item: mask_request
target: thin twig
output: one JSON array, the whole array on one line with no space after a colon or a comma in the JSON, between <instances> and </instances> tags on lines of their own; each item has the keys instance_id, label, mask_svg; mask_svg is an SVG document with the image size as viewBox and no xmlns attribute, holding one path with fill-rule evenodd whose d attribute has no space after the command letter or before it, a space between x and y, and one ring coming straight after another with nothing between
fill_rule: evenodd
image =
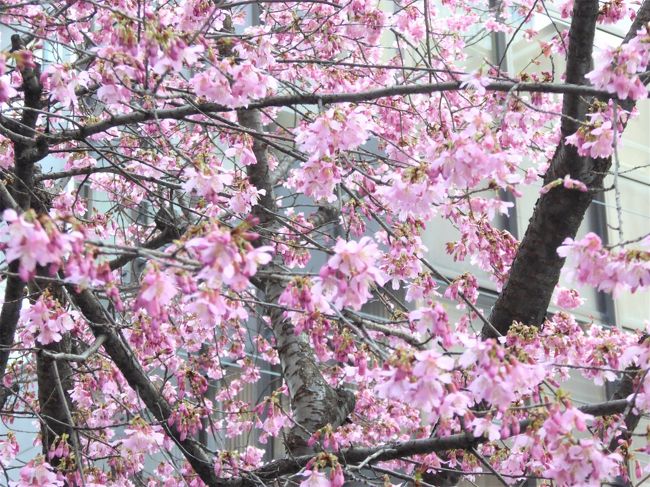
<instances>
[{"instance_id":1,"label":"thin twig","mask_svg":"<svg viewBox=\"0 0 650 487\"><path fill-rule=\"evenodd\" d=\"M85 486L85 481L83 471L78 433L69 408L64 390L61 381L58 369L57 361L52 361L52 368L55 378L57 391L60 397L60 401L64 410L68 422L71 428L71 438L72 444L75 454L75 458L82 486Z\"/></svg>"}]
</instances>

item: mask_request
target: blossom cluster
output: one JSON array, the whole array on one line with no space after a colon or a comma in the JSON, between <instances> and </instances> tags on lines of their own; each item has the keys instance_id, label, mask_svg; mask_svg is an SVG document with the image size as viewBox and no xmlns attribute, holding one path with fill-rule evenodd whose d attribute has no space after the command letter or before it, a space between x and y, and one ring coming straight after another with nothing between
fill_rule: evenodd
<instances>
[{"instance_id":1,"label":"blossom cluster","mask_svg":"<svg viewBox=\"0 0 650 487\"><path fill-rule=\"evenodd\" d=\"M592 112L588 114L589 123L582 126L573 134L566 138L566 143L577 147L578 153L582 156L588 156L594 158L605 158L611 156L620 142L625 122L630 114L620 107L615 107L611 101L608 105L596 103ZM582 182L572 179L567 175L561 183L568 189L588 190ZM543 190L551 189L548 184Z\"/></svg>"},{"instance_id":2,"label":"blossom cluster","mask_svg":"<svg viewBox=\"0 0 650 487\"><path fill-rule=\"evenodd\" d=\"M70 314L63 309L59 303L55 300L46 292L33 304L25 308L21 312L21 320L26 328L26 330L34 336L36 341L44 345L59 342L63 338L63 334L70 331L75 327L75 323ZM26 346L32 340L24 342Z\"/></svg>"},{"instance_id":3,"label":"blossom cluster","mask_svg":"<svg viewBox=\"0 0 650 487\"><path fill-rule=\"evenodd\" d=\"M31 211L18 215L14 209L7 209L3 214L3 218L7 225L2 231L2 236L4 241L2 245L6 255L7 262L19 261L18 273L23 281L27 281L35 275L37 266L48 268L51 274L57 270L65 253L69 250L69 239L67 235L61 233L47 218L40 222L35 213Z\"/></svg>"},{"instance_id":4,"label":"blossom cluster","mask_svg":"<svg viewBox=\"0 0 650 487\"><path fill-rule=\"evenodd\" d=\"M378 247L369 237L364 237L359 241L347 241L340 239L332 249L334 254L320 272L321 280L317 283L325 294L332 302L334 306L340 309L347 306L357 310L371 298L370 287L375 284L383 285L385 278L383 274L376 264L380 254Z\"/></svg>"},{"instance_id":5,"label":"blossom cluster","mask_svg":"<svg viewBox=\"0 0 650 487\"><path fill-rule=\"evenodd\" d=\"M227 61L214 63L214 66L195 75L190 81L190 85L197 95L209 101L230 107L246 107L252 99L261 98L274 89L274 79L266 75L256 66L250 62L245 62L237 64L233 64Z\"/></svg>"},{"instance_id":6,"label":"blossom cluster","mask_svg":"<svg viewBox=\"0 0 650 487\"><path fill-rule=\"evenodd\" d=\"M184 243L184 247L192 257L197 259L202 266L197 278L205 281L215 288L226 285L240 291L248 286L249 280L257 271L258 266L270 262L273 247L267 246L253 248L250 242L258 236L254 233L243 231L230 231L217 224L208 227L202 235L191 239Z\"/></svg>"},{"instance_id":7,"label":"blossom cluster","mask_svg":"<svg viewBox=\"0 0 650 487\"><path fill-rule=\"evenodd\" d=\"M20 476L18 481L9 481L9 487L61 487L65 485L64 477L59 473L55 472L51 465L44 461L39 462L31 461L20 469Z\"/></svg>"},{"instance_id":8,"label":"blossom cluster","mask_svg":"<svg viewBox=\"0 0 650 487\"><path fill-rule=\"evenodd\" d=\"M567 279L583 284L588 284L606 292L611 292L615 297L624 291L636 292L638 290L644 290L650 286L650 253L642 248L650 247L650 239L646 238L641 242L642 249L613 252L603 246L601 238L593 233L589 233L579 240L566 239L558 250L560 256L567 259L563 272Z\"/></svg>"},{"instance_id":9,"label":"blossom cluster","mask_svg":"<svg viewBox=\"0 0 650 487\"><path fill-rule=\"evenodd\" d=\"M0 103L6 102L16 95L17 93L16 89L11 85L11 81L9 77L6 73L7 68L6 65L6 57L4 54L0 54Z\"/></svg>"},{"instance_id":10,"label":"blossom cluster","mask_svg":"<svg viewBox=\"0 0 650 487\"><path fill-rule=\"evenodd\" d=\"M585 75L596 88L603 89L610 93L615 93L619 99L628 99L637 100L647 97L648 92L646 87L639 77L639 73L643 73L650 62L650 38L647 29L643 26L630 41L616 48L605 49L601 54L594 70Z\"/></svg>"}]
</instances>

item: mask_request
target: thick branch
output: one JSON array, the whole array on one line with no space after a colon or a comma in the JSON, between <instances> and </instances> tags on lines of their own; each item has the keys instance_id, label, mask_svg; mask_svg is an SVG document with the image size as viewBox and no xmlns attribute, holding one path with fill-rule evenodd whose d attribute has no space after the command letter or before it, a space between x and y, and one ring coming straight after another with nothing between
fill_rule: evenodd
<instances>
[{"instance_id":1,"label":"thick branch","mask_svg":"<svg viewBox=\"0 0 650 487\"><path fill-rule=\"evenodd\" d=\"M416 455L422 455L458 449L469 450L490 440L485 436L474 437L470 434L456 434L443 437L419 439L396 443L391 443L369 448L352 448L338 452L339 461L344 464L358 464L365 461L369 464L384 461L406 458ZM297 457L274 461L255 471L251 477L234 479L224 482L225 487L241 487L254 485L253 479L258 479L264 481L270 481L284 475L294 474L304 468L314 456L308 455ZM582 412L598 417L613 415L623 413L629 404L626 400L616 400L584 406L579 408ZM522 420L519 424L519 434L524 433L532 425L532 420Z\"/></svg>"},{"instance_id":2,"label":"thick branch","mask_svg":"<svg viewBox=\"0 0 650 487\"><path fill-rule=\"evenodd\" d=\"M306 444L312 433L328 424L337 428L354 408L354 398L353 393L332 388L323 377L316 362L313 351L304 336L297 335L293 324L284 317L281 307L271 307L269 311L277 348L281 363L283 375L289 389L295 424L287 438L287 446L293 454L302 454L314 450ZM271 176L268 165L267 147L262 140L255 138L253 142L253 151L258 163L247 168L249 181L259 190L263 189L265 193L253 209L253 213L260 221L261 227L268 229L274 225L273 214L277 211ZM260 114L258 110L238 111L238 120L241 125L258 133L262 132L263 128L260 121ZM284 283L267 277L263 287L268 302L276 303L284 288ZM277 264L272 262L271 267Z\"/></svg>"},{"instance_id":3,"label":"thick branch","mask_svg":"<svg viewBox=\"0 0 650 487\"><path fill-rule=\"evenodd\" d=\"M249 104L247 109L258 109L270 107L288 107L302 105L325 105L343 103L355 103L371 101L387 97L454 91L465 89L459 80L439 83L426 84L400 85L354 93L308 94L277 96L269 97ZM75 130L65 130L47 137L52 145L71 140L81 140L89 136L104 132L114 127L145 122L157 119L182 119L189 116L207 113L229 112L239 109L212 103L196 103L168 109L154 110L143 110L113 117ZM487 84L485 90L500 92L530 92L564 94L573 94L577 96L600 96L615 98L612 94L586 86L570 84L536 83L518 83L500 81Z\"/></svg>"},{"instance_id":4,"label":"thick branch","mask_svg":"<svg viewBox=\"0 0 650 487\"><path fill-rule=\"evenodd\" d=\"M185 457L202 481L211 486L220 485L220 481L216 477L212 463L198 444L189 438L181 440L181 435L175 426L169 426L167 422L172 412L172 408L149 379L147 373L143 370L134 353L118 333L110 325L100 303L90 291L85 290L80 293L76 293L71 285L70 292L74 301L91 325L93 333L98 340L103 336L105 350L124 377L132 389L136 391L153 416L164 426L168 435L174 440Z\"/></svg>"},{"instance_id":5,"label":"thick branch","mask_svg":"<svg viewBox=\"0 0 650 487\"><path fill-rule=\"evenodd\" d=\"M97 337L95 341L83 352L80 354L74 354L66 352L58 352L54 353L45 349L41 349L40 353L55 361L81 362L85 362L88 358L99 350L105 341L106 337L103 335Z\"/></svg>"},{"instance_id":6,"label":"thick branch","mask_svg":"<svg viewBox=\"0 0 650 487\"><path fill-rule=\"evenodd\" d=\"M574 238L593 198L594 192L581 192L558 187L543 195L537 201L534 212L510 272L509 280L496 301L489 320L501 334L506 334L514 321L537 326L543 324L553 291L559 279L564 260L557 255L557 249L566 238ZM572 178L580 180L592 189L602 188L603 179L611 164L611 159L593 159L578 155L576 147L565 144L564 137L574 133L578 126L572 119L583 119L588 102L576 94L568 95L564 97L563 110L562 132L563 136L544 179L546 183L569 174ZM575 3L571 27L566 76L569 83L585 83L584 75L590 70L596 19L598 14L598 2L594 0L580 0ZM645 0L631 31L636 32L640 25L650 20L649 1ZM494 330L484 326L483 337L495 337ZM634 104L627 104L626 109L631 109Z\"/></svg>"},{"instance_id":7,"label":"thick branch","mask_svg":"<svg viewBox=\"0 0 650 487\"><path fill-rule=\"evenodd\" d=\"M253 209L253 215L258 218L262 227L270 218L270 214L275 213L277 209L274 196L272 180L271 179L266 143L258 137L254 137L252 141L252 149L257 161L256 164L247 168L247 175L250 183L258 189L264 192L258 203ZM242 110L237 113L239 125L252 130L257 133L262 133L263 129L260 118L260 112L257 110Z\"/></svg>"},{"instance_id":8,"label":"thick branch","mask_svg":"<svg viewBox=\"0 0 650 487\"><path fill-rule=\"evenodd\" d=\"M62 440L63 434L67 435L67 442L71 442L74 432L71 427L66 409L70 410L72 403L66 391L73 389L73 376L72 369L66 361L61 361L58 368L58 374L53 365L54 359L48 355L52 354L65 353L69 352L69 335L66 335L63 341L43 347L37 358L38 396L41 416L45 423L41 425L42 445L43 454L47 455L48 451L58 442ZM65 460L59 456L50 460L53 466L57 467ZM65 392L61 398L61 388ZM60 379L62 388L57 384Z\"/></svg>"},{"instance_id":9,"label":"thick branch","mask_svg":"<svg viewBox=\"0 0 650 487\"><path fill-rule=\"evenodd\" d=\"M9 195L3 191L2 201L4 205L10 204L24 210L30 208L34 182L34 163L39 160L47 154L47 143L40 137L36 142L27 144L20 142L14 142L14 152L15 178ZM24 284L21 279L10 275L7 279L3 304L0 313L0 380L4 377L10 354L24 296ZM20 122L15 130L20 136L31 137L36 126L38 115L37 110L41 108L42 87L40 81L40 71L37 65L37 68L23 67L21 71L23 82L22 88L24 93L24 106ZM12 50L19 50L24 49L24 42L18 34L11 37ZM19 261L14 261L9 266L9 272L17 275L19 268ZM0 394L0 409L4 404L8 395L8 390L4 388Z\"/></svg>"}]
</instances>

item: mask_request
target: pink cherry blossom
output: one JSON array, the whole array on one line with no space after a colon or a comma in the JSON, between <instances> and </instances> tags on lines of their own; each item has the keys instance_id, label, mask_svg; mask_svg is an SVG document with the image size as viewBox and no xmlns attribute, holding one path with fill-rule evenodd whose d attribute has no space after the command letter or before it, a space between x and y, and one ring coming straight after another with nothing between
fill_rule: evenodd
<instances>
[{"instance_id":1,"label":"pink cherry blossom","mask_svg":"<svg viewBox=\"0 0 650 487\"><path fill-rule=\"evenodd\" d=\"M204 97L209 100L229 106L235 105L232 95L230 85L227 78L219 68L213 68L209 70L202 71L194 76L189 82L197 95Z\"/></svg>"},{"instance_id":2,"label":"pink cherry blossom","mask_svg":"<svg viewBox=\"0 0 650 487\"><path fill-rule=\"evenodd\" d=\"M21 311L21 320L32 334L36 337L36 341L44 345L61 341L64 333L73 329L75 324L70 315L60 307L58 303L52 299L49 295L45 294L38 299L33 305L25 308Z\"/></svg>"},{"instance_id":3,"label":"pink cherry blossom","mask_svg":"<svg viewBox=\"0 0 650 487\"><path fill-rule=\"evenodd\" d=\"M31 210L19 216L13 209L7 209L3 214L3 218L8 225L3 229L2 234L7 262L19 261L19 275L25 281L29 280L35 273L37 265L43 267L48 266L52 269L56 269L60 263L62 257L69 247L68 241L59 232L55 226L48 224L46 230Z\"/></svg>"},{"instance_id":4,"label":"pink cherry blossom","mask_svg":"<svg viewBox=\"0 0 650 487\"><path fill-rule=\"evenodd\" d=\"M569 289L561 287L557 287L557 293L555 299L555 305L565 309L574 309L584 304L585 300L581 298L578 292L574 289Z\"/></svg>"},{"instance_id":5,"label":"pink cherry blossom","mask_svg":"<svg viewBox=\"0 0 650 487\"><path fill-rule=\"evenodd\" d=\"M431 307L419 309L409 313L409 319L417 321L416 327L421 334L425 335L430 334L435 337L439 337L442 344L446 347L451 347L454 343L454 339L450 329L448 316L444 308L438 302Z\"/></svg>"},{"instance_id":6,"label":"pink cherry blossom","mask_svg":"<svg viewBox=\"0 0 650 487\"><path fill-rule=\"evenodd\" d=\"M171 303L178 291L175 285L174 280L171 276L154 265L145 273L142 284L141 291L136 301L136 309L143 308L154 318L161 318L165 312L164 308Z\"/></svg>"},{"instance_id":7,"label":"pink cherry blossom","mask_svg":"<svg viewBox=\"0 0 650 487\"><path fill-rule=\"evenodd\" d=\"M215 202L220 201L223 197L222 193L227 185L233 184L233 176L229 172L217 170L207 165L197 168L190 168L186 171L185 175L187 179L183 187L187 192L193 192L211 202Z\"/></svg>"},{"instance_id":8,"label":"pink cherry blossom","mask_svg":"<svg viewBox=\"0 0 650 487\"><path fill-rule=\"evenodd\" d=\"M331 295L334 306L341 308L346 305L358 310L371 297L370 286L375 283L382 285L385 280L383 273L376 266L376 261L379 256L379 250L375 243L368 237L364 237L358 242L339 239L333 249L334 254L328 261L327 265L321 269L320 275L321 279L320 284L327 295Z\"/></svg>"},{"instance_id":9,"label":"pink cherry blossom","mask_svg":"<svg viewBox=\"0 0 650 487\"><path fill-rule=\"evenodd\" d=\"M600 237L593 233L588 233L583 239L576 241L567 238L558 250L559 255L567 259L564 270L565 276L572 281L594 285L601 290L612 293L616 296L624 290L633 292L650 286L650 264L646 256L648 252L645 250L618 252L609 251L603 247ZM642 243L642 247L647 248L650 244L650 240L646 238Z\"/></svg>"},{"instance_id":10,"label":"pink cherry blossom","mask_svg":"<svg viewBox=\"0 0 650 487\"><path fill-rule=\"evenodd\" d=\"M10 77L3 74L0 78L0 103L6 102L12 98L17 95L17 91L12 87Z\"/></svg>"},{"instance_id":11,"label":"pink cherry blossom","mask_svg":"<svg viewBox=\"0 0 650 487\"><path fill-rule=\"evenodd\" d=\"M184 64L191 66L198 60L199 56L204 50L203 46L199 45L187 46L183 40L179 38L171 40L165 52L161 54L159 58L155 63L153 68L156 73L161 74L165 73L169 69L179 71L183 68Z\"/></svg>"},{"instance_id":12,"label":"pink cherry blossom","mask_svg":"<svg viewBox=\"0 0 650 487\"><path fill-rule=\"evenodd\" d=\"M60 475L55 473L50 465L46 462L34 463L36 462L30 462L20 469L20 479L17 481L9 481L9 487L60 487L66 484L65 483Z\"/></svg>"},{"instance_id":13,"label":"pink cherry blossom","mask_svg":"<svg viewBox=\"0 0 650 487\"><path fill-rule=\"evenodd\" d=\"M491 80L487 77L482 75L484 74L480 71L475 71L477 72L470 73L464 76L462 79L461 87L465 88L470 87L474 89L478 95L485 95L486 92L485 87L489 84Z\"/></svg>"},{"instance_id":14,"label":"pink cherry blossom","mask_svg":"<svg viewBox=\"0 0 650 487\"><path fill-rule=\"evenodd\" d=\"M316 157L333 156L337 150L348 150L353 149L364 143L369 136L369 132L372 128L372 124L365 112L361 108L352 109L338 108L329 110L319 117L312 123L296 130L296 141L302 149Z\"/></svg>"},{"instance_id":15,"label":"pink cherry blossom","mask_svg":"<svg viewBox=\"0 0 650 487\"><path fill-rule=\"evenodd\" d=\"M647 89L637 74L643 72L650 61L650 49L648 41L648 32L644 26L629 42L615 49L607 49L603 51L597 64L597 68L586 75L595 87L603 89L611 93L615 93L621 99L629 98L635 100L647 97Z\"/></svg>"},{"instance_id":16,"label":"pink cherry blossom","mask_svg":"<svg viewBox=\"0 0 650 487\"><path fill-rule=\"evenodd\" d=\"M125 428L124 432L126 436L120 443L123 449L123 454L127 456L129 455L155 452L161 448L166 437L161 433L148 426L140 425L136 425L130 428Z\"/></svg>"},{"instance_id":17,"label":"pink cherry blossom","mask_svg":"<svg viewBox=\"0 0 650 487\"><path fill-rule=\"evenodd\" d=\"M312 470L306 470L304 473L305 480L300 483L300 487L332 487L332 484L325 474L321 472Z\"/></svg>"},{"instance_id":18,"label":"pink cherry blossom","mask_svg":"<svg viewBox=\"0 0 650 487\"><path fill-rule=\"evenodd\" d=\"M13 462L20 450L16 437L13 432L8 432L5 440L0 440L0 465L4 468L6 468Z\"/></svg>"},{"instance_id":19,"label":"pink cherry blossom","mask_svg":"<svg viewBox=\"0 0 650 487\"><path fill-rule=\"evenodd\" d=\"M298 191L303 192L317 201L322 200L332 203L337 200L336 185L341 182L341 172L335 161L326 156L321 158L313 158L304 163L300 168L293 171L293 176L288 182L288 186Z\"/></svg>"},{"instance_id":20,"label":"pink cherry blossom","mask_svg":"<svg viewBox=\"0 0 650 487\"><path fill-rule=\"evenodd\" d=\"M79 87L87 87L89 81L87 72L75 72L70 66L59 64L51 64L42 72L41 80L50 91L54 99L68 108L77 102L77 98L75 90Z\"/></svg>"}]
</instances>

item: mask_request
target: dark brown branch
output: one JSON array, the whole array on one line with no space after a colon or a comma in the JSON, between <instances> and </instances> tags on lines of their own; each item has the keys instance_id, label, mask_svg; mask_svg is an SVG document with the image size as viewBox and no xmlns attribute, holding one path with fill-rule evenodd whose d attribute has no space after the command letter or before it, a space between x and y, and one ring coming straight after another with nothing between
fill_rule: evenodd
<instances>
[{"instance_id":1,"label":"dark brown branch","mask_svg":"<svg viewBox=\"0 0 650 487\"><path fill-rule=\"evenodd\" d=\"M418 439L397 443L391 443L369 448L352 448L336 453L342 464L358 464L365 461L369 464L384 461L406 458L416 455L421 455L459 449L470 450L481 444L490 441L486 436L475 437L470 434L453 434L445 437ZM282 476L298 473L314 456L308 455L298 457L276 460L253 472L250 478L240 478L224 481L224 487L244 487L256 485L254 479L265 481L270 481ZM583 406L579 408L582 412L598 417L615 415L624 412L629 404L626 400L615 400L606 402ZM519 434L524 433L532 424L532 420L522 420L519 424Z\"/></svg>"},{"instance_id":2,"label":"dark brown branch","mask_svg":"<svg viewBox=\"0 0 650 487\"><path fill-rule=\"evenodd\" d=\"M42 448L44 456L58 442L63 440L63 435L67 436L67 442L71 443L74 433L66 411L71 409L72 404L69 396L65 391L71 390L74 386L72 369L66 361L61 361L57 371L53 366L54 360L48 354L69 353L70 343L69 335L66 335L62 341L41 347L46 353L39 353L37 360L38 393L40 412L44 422L41 426ZM61 457L54 457L50 461L54 467L62 467L61 463L66 461ZM56 385L59 380L61 381L61 388ZM65 392L61 397L61 389Z\"/></svg>"},{"instance_id":3,"label":"dark brown branch","mask_svg":"<svg viewBox=\"0 0 650 487\"><path fill-rule=\"evenodd\" d=\"M71 285L69 289L73 301L78 307L90 324L96 338L104 336L104 349L124 377L131 388L137 393L153 416L161 423L170 437L175 441L182 453L204 483L210 486L216 486L221 484L215 474L212 462L196 442L189 438L181 440L181 435L175 426L170 426L167 422L172 413L172 407L165 399L151 382L128 344L110 324L100 303L90 291L85 290L77 294Z\"/></svg>"},{"instance_id":4,"label":"dark brown branch","mask_svg":"<svg viewBox=\"0 0 650 487\"><path fill-rule=\"evenodd\" d=\"M252 150L256 158L256 164L247 168L247 175L251 184L256 188L264 192L258 203L253 209L253 215L260 220L262 227L270 219L269 212L274 212L277 210L270 173L267 149L267 144L257 136L253 138ZM241 110L237 112L238 120L240 125L257 133L263 133L260 114L259 110ZM262 208L268 210L263 212Z\"/></svg>"},{"instance_id":5,"label":"dark brown branch","mask_svg":"<svg viewBox=\"0 0 650 487\"><path fill-rule=\"evenodd\" d=\"M509 279L493 308L489 321L502 334L506 334L514 320L529 325L540 326L544 321L553 291L558 281L564 260L558 256L557 249L566 238L574 238L593 198L594 192L580 192L558 187L541 196L537 201L534 212L511 269ZM563 136L544 179L544 184L567 175L584 182L591 189L602 189L603 179L611 164L611 159L594 159L580 156L574 146L564 144L564 138L577 130L578 124L575 120L584 119L589 100L584 99L576 92L564 96L562 128ZM585 75L591 68L591 57L596 20L599 8L597 0L580 0L575 3L571 27L566 76L569 83L578 84L585 83ZM646 0L640 10L631 32L636 32L640 25L650 20L649 1ZM494 330L484 326L483 337L495 337ZM628 103L625 109L631 109L633 104ZM625 40L632 38L630 33Z\"/></svg>"},{"instance_id":6,"label":"dark brown branch","mask_svg":"<svg viewBox=\"0 0 650 487\"><path fill-rule=\"evenodd\" d=\"M44 157L47 153L47 144L42 137L32 143L14 142L14 149L15 177L10 192L11 199L6 195L2 198L3 204L14 204L24 211L30 207L34 185L34 163ZM0 314L0 380L4 377L9 357L24 296L24 284L19 277L8 276L6 283L4 302ZM20 122L13 129L16 133L30 138L38 120L38 111L41 107L42 87L40 81L40 70L37 65L35 68L23 67L21 73L23 82L22 87L24 94L24 106ZM25 44L19 35L13 35L11 39L13 51L24 49ZM0 394L0 409L4 406L9 391L3 388ZM10 273L18 273L19 267L19 262L15 261L8 265Z\"/></svg>"},{"instance_id":7,"label":"dark brown branch","mask_svg":"<svg viewBox=\"0 0 650 487\"><path fill-rule=\"evenodd\" d=\"M376 100L380 98L462 90L460 81L451 81L433 84L400 85L354 93L308 94L277 96L266 98L249 104L248 109L258 109L270 107L286 107L302 105L325 105L341 103L356 103ZM197 103L174 108L157 110L145 110L117 116L73 130L65 130L47 137L51 145L71 140L81 140L89 136L104 132L114 127L140 123L157 119L182 119L189 116L207 113L229 112L237 109L213 103ZM615 98L615 95L587 86L568 84L536 83L518 83L499 81L490 83L485 87L487 91L506 92L530 92L560 94L572 94L578 96L599 96Z\"/></svg>"},{"instance_id":8,"label":"dark brown branch","mask_svg":"<svg viewBox=\"0 0 650 487\"><path fill-rule=\"evenodd\" d=\"M625 429L620 432L611 442L609 446L610 451L614 451L621 446L623 447L623 453L627 453L629 444L634 430L638 427L641 417L631 404L625 414L624 421ZM640 368L634 365L627 368L620 380L619 386L612 396L613 399L623 399L631 396L636 397L635 394L639 391L640 383L643 379L640 375ZM650 337L644 333L639 340L639 344L643 344Z\"/></svg>"}]
</instances>

